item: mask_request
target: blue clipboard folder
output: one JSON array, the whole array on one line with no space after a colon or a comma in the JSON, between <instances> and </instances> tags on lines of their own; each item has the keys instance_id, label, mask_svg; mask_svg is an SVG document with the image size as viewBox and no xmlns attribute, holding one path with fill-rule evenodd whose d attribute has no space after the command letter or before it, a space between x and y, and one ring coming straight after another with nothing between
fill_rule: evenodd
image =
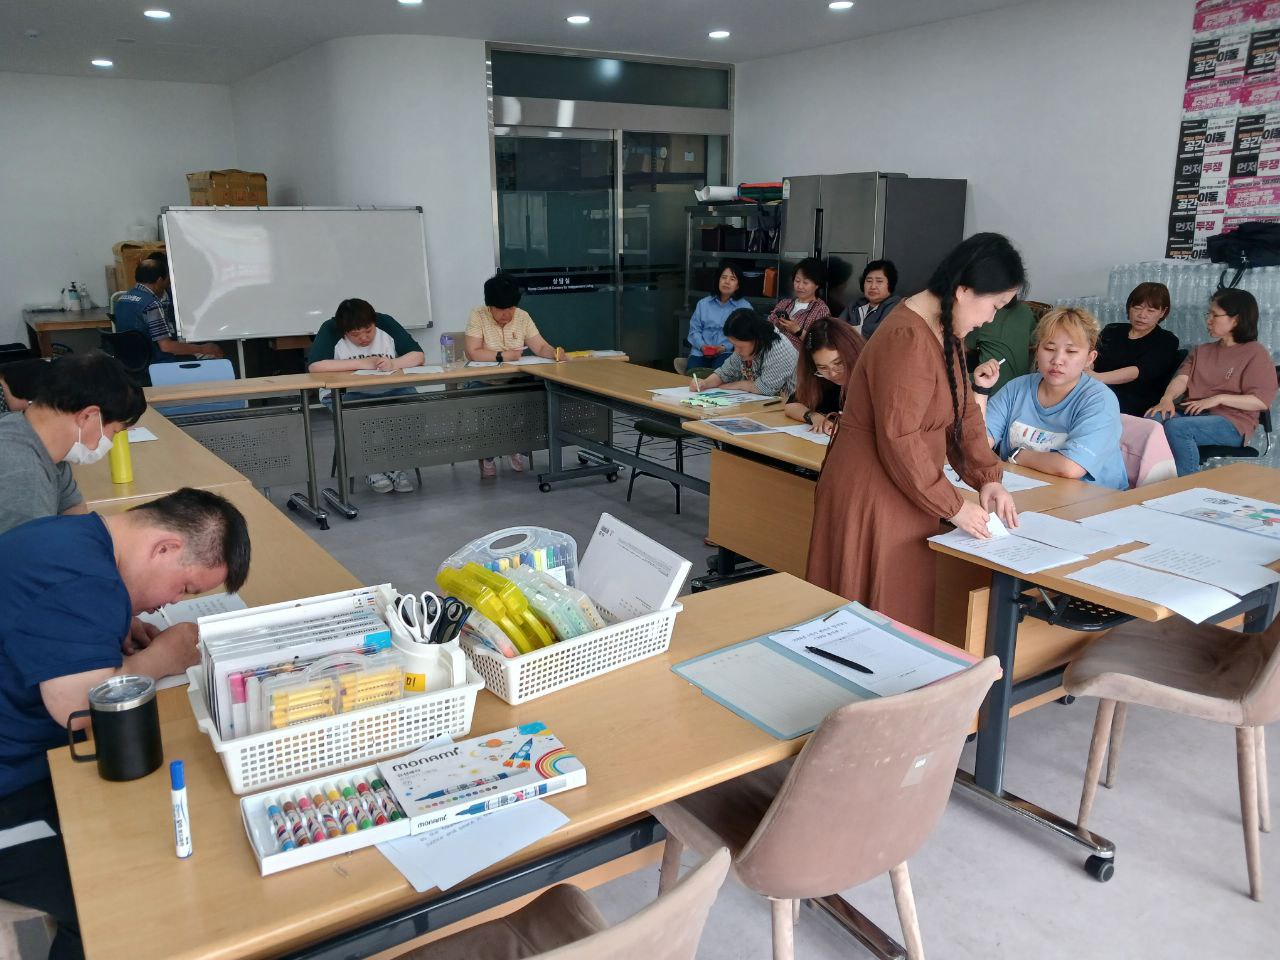
<instances>
[{"instance_id":1,"label":"blue clipboard folder","mask_svg":"<svg viewBox=\"0 0 1280 960\"><path fill-rule=\"evenodd\" d=\"M906 645L896 652L922 664L920 683L899 677L891 692L922 686L972 665L973 660L957 649L955 655L903 630L887 618L853 602L813 620L735 644L674 665L671 670L729 710L778 739L789 740L812 732L831 711L854 702L886 695L847 676L851 672L834 665L829 666L774 638L787 633L805 631L843 611L854 617L856 627L874 627L877 642L884 646Z\"/></svg>"}]
</instances>

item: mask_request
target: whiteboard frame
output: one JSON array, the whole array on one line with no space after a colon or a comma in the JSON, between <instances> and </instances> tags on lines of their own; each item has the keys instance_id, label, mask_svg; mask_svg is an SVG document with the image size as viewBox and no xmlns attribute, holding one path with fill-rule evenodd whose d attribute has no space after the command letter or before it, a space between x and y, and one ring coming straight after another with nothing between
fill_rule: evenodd
<instances>
[{"instance_id":1,"label":"whiteboard frame","mask_svg":"<svg viewBox=\"0 0 1280 960\"><path fill-rule=\"evenodd\" d=\"M423 248L422 277L427 299L428 313L424 326L407 329L431 329L434 325L431 305L424 207L420 206L381 206L369 205L347 206L276 206L240 205L190 206L168 205L161 208L159 219L166 255L169 249L168 222L167 217L170 212L205 212L253 210L271 212L354 212L365 211L388 212L414 212L418 214ZM184 341L181 319L177 309L178 296L177 287L171 266L170 271L171 298L174 304L174 322L178 341ZM300 331L290 334L274 331L262 334L260 338L267 338L283 336L313 336L317 331ZM260 337L240 337L235 339L239 342Z\"/></svg>"}]
</instances>

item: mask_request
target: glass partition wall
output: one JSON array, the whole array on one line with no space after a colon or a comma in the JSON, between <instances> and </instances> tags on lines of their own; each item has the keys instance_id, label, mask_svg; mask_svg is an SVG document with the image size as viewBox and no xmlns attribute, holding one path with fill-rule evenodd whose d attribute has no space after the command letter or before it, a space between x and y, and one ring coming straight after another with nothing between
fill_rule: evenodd
<instances>
[{"instance_id":1,"label":"glass partition wall","mask_svg":"<svg viewBox=\"0 0 1280 960\"><path fill-rule=\"evenodd\" d=\"M683 307L686 249L686 207L695 202L693 191L705 184L724 185L729 173L729 68L491 50L496 260L501 268L516 274L524 290L523 302L549 341L575 348L602 347L626 350L636 362L669 368L673 358L682 354L679 315Z\"/></svg>"}]
</instances>

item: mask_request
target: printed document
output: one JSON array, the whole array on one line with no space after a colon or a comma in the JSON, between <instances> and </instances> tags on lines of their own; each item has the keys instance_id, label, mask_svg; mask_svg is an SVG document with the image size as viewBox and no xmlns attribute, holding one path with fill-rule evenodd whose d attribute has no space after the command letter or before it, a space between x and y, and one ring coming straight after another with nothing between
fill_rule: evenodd
<instances>
[{"instance_id":1,"label":"printed document","mask_svg":"<svg viewBox=\"0 0 1280 960\"><path fill-rule=\"evenodd\" d=\"M1267 537L1280 540L1280 504L1204 488L1195 488L1146 501L1143 505L1149 508Z\"/></svg>"},{"instance_id":2,"label":"printed document","mask_svg":"<svg viewBox=\"0 0 1280 960\"><path fill-rule=\"evenodd\" d=\"M1179 575L1224 589L1238 596L1242 596L1280 581L1280 574L1265 567L1243 561L1220 559L1187 549L1165 544L1146 547L1119 555L1118 559Z\"/></svg>"},{"instance_id":3,"label":"printed document","mask_svg":"<svg viewBox=\"0 0 1280 960\"><path fill-rule=\"evenodd\" d=\"M1014 493L1049 485L1048 482L1020 475L1011 471L1003 471L1002 484L1010 493ZM972 487L963 481L953 467L949 464L945 464L943 468L944 474L949 482L959 488L976 493Z\"/></svg>"},{"instance_id":4,"label":"printed document","mask_svg":"<svg viewBox=\"0 0 1280 960\"><path fill-rule=\"evenodd\" d=\"M1130 537L1134 540L1149 544L1158 543L1190 548L1218 559L1235 559L1263 565L1280 560L1280 542L1171 513L1166 513L1139 505L1135 505L1084 518L1080 521L1082 525Z\"/></svg>"},{"instance_id":5,"label":"printed document","mask_svg":"<svg viewBox=\"0 0 1280 960\"><path fill-rule=\"evenodd\" d=\"M977 540L961 530L957 529L947 533L933 536L929 540L1021 573L1032 574L1055 567L1088 559L1084 555L1054 547L1015 535L995 536L988 540Z\"/></svg>"},{"instance_id":6,"label":"printed document","mask_svg":"<svg viewBox=\"0 0 1280 960\"><path fill-rule=\"evenodd\" d=\"M808 424L800 424L791 426L775 428L775 432L791 435L824 446L829 446L832 439L831 435L812 430Z\"/></svg>"},{"instance_id":7,"label":"printed document","mask_svg":"<svg viewBox=\"0 0 1280 960\"><path fill-rule=\"evenodd\" d=\"M1143 567L1117 560L1106 560L1070 573L1067 578L1119 594L1138 598L1162 605L1193 622L1199 623L1235 605L1238 601L1237 597L1219 588L1164 572Z\"/></svg>"},{"instance_id":8,"label":"printed document","mask_svg":"<svg viewBox=\"0 0 1280 960\"><path fill-rule=\"evenodd\" d=\"M1123 536L1089 528L1078 523L1035 512L1027 511L1019 514L1019 523L1013 532L1020 537L1077 553L1091 554L1121 546L1132 541Z\"/></svg>"},{"instance_id":9,"label":"printed document","mask_svg":"<svg viewBox=\"0 0 1280 960\"><path fill-rule=\"evenodd\" d=\"M674 602L691 568L691 563L661 544L608 514L603 513L579 564L576 587L588 594L599 608L615 623L669 608Z\"/></svg>"}]
</instances>

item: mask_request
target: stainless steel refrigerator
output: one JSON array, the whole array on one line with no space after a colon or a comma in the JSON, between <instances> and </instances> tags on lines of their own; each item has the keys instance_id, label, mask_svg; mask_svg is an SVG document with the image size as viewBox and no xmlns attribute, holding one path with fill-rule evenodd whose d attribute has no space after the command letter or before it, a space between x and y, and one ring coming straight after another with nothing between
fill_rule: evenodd
<instances>
[{"instance_id":1,"label":"stainless steel refrigerator","mask_svg":"<svg viewBox=\"0 0 1280 960\"><path fill-rule=\"evenodd\" d=\"M867 261L889 258L899 270L899 281L895 293L906 296L922 289L939 260L963 238L967 181L952 179L913 178L897 173L869 172L791 177L784 180L784 210L779 249L781 254L779 297L791 296L791 274L799 260L813 255L825 260L829 280L822 295L835 314L860 296L858 280Z\"/></svg>"}]
</instances>

